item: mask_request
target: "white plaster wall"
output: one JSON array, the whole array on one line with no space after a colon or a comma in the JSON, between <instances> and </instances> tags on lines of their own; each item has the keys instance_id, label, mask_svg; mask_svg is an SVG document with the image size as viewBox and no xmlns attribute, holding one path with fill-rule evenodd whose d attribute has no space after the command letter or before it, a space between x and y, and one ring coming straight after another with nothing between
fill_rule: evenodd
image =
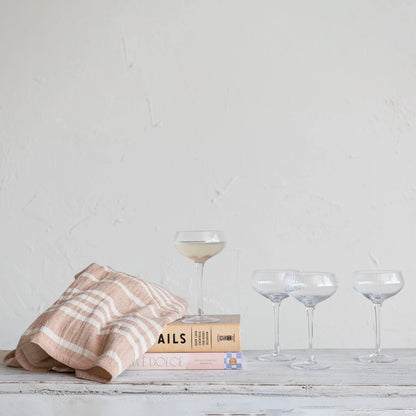
<instances>
[{"instance_id":1,"label":"white plaster wall","mask_svg":"<svg viewBox=\"0 0 416 416\"><path fill-rule=\"evenodd\" d=\"M355 268L402 268L407 284L401 294L385 303L382 324L384 346L413 348L416 344L414 293L416 288L416 2L403 0L299 1L220 1L0 0L0 277L0 348L11 348L34 318L58 297L77 272L93 261L143 276L187 297L193 264L175 252L171 242L176 229L221 228L229 236L227 249L207 264L207 312L241 312L244 348L268 348L272 342L271 305L250 289L249 280L253 268L279 268L324 269L336 272L341 285L337 294L316 309L316 345L322 347L373 347L373 316L370 303L351 290L351 273ZM282 307L282 347L306 346L306 317L302 305L288 300Z\"/></svg>"}]
</instances>

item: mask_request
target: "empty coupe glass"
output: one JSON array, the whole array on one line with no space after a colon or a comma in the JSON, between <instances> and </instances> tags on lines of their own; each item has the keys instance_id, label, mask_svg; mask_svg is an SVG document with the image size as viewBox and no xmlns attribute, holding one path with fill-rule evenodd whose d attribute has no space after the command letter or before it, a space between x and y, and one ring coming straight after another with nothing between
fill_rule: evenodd
<instances>
[{"instance_id":1,"label":"empty coupe glass","mask_svg":"<svg viewBox=\"0 0 416 416\"><path fill-rule=\"evenodd\" d=\"M400 271L388 270L364 270L353 273L353 288L362 295L373 302L375 313L375 341L376 349L374 353L367 355L358 357L359 361L370 363L388 363L396 361L397 359L381 352L380 333L380 314L383 301L392 296L396 295L403 288L404 284L403 278Z\"/></svg>"},{"instance_id":2,"label":"empty coupe glass","mask_svg":"<svg viewBox=\"0 0 416 416\"><path fill-rule=\"evenodd\" d=\"M262 361L289 361L295 359L295 357L290 355L282 354L280 349L279 332L279 313L281 302L288 297L283 288L283 280L288 270L255 270L252 275L252 286L255 291L268 299L272 302L274 315L274 348L272 353L260 355L258 359Z\"/></svg>"},{"instance_id":3,"label":"empty coupe glass","mask_svg":"<svg viewBox=\"0 0 416 416\"><path fill-rule=\"evenodd\" d=\"M297 369L303 369L314 370L327 369L331 365L324 363L320 363L315 360L313 349L313 313L316 305L320 302L324 301L334 294L337 289L337 282L334 274L325 272L287 272L284 281L284 287L287 294L304 304L306 308L308 319L308 332L309 356L307 360L299 362L292 363L291 367Z\"/></svg>"}]
</instances>

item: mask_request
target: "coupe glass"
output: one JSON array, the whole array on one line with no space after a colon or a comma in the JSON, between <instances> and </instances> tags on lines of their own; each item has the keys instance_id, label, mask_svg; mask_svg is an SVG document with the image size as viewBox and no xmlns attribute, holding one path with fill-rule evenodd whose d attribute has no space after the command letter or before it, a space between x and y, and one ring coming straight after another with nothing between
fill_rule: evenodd
<instances>
[{"instance_id":1,"label":"coupe glass","mask_svg":"<svg viewBox=\"0 0 416 416\"><path fill-rule=\"evenodd\" d=\"M225 238L223 232L219 231L178 231L175 235L174 241L175 246L179 253L193 260L196 265L196 271L198 282L199 301L198 306L198 315L181 320L186 323L202 323L219 322L217 318L208 316L204 314L203 301L203 275L204 265L206 261L217 254L222 251L225 245Z\"/></svg>"},{"instance_id":2,"label":"coupe glass","mask_svg":"<svg viewBox=\"0 0 416 416\"><path fill-rule=\"evenodd\" d=\"M358 271L353 274L353 288L362 295L373 302L375 313L375 352L368 355L358 357L359 361L370 363L388 363L396 361L397 359L381 352L380 333L380 314L383 301L390 297L395 295L400 292L404 285L403 277L400 271L388 270L383 271L377 270L367 270L363 271Z\"/></svg>"},{"instance_id":3,"label":"coupe glass","mask_svg":"<svg viewBox=\"0 0 416 416\"><path fill-rule=\"evenodd\" d=\"M330 368L329 364L317 362L315 359L313 349L313 313L316 305L332 296L337 289L337 282L334 274L325 272L287 272L284 281L284 288L287 294L304 304L306 308L308 320L308 359L304 361L292 363L291 367L297 369L320 370Z\"/></svg>"},{"instance_id":4,"label":"coupe glass","mask_svg":"<svg viewBox=\"0 0 416 416\"><path fill-rule=\"evenodd\" d=\"M279 313L281 302L288 297L287 293L283 290L283 280L288 270L255 270L252 275L252 286L255 291L268 299L272 302L274 315L274 348L272 353L260 355L258 359L262 361L290 361L296 358L295 357L281 353L279 337Z\"/></svg>"}]
</instances>

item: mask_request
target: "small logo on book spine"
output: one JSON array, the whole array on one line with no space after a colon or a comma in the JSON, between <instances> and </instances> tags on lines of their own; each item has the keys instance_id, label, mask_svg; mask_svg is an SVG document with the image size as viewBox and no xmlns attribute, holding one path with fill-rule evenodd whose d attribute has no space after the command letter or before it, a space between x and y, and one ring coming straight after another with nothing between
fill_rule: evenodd
<instances>
[{"instance_id":1,"label":"small logo on book spine","mask_svg":"<svg viewBox=\"0 0 416 416\"><path fill-rule=\"evenodd\" d=\"M224 369L230 369L234 370L243 368L242 367L242 353L240 352L238 353L225 353L224 360Z\"/></svg>"},{"instance_id":2,"label":"small logo on book spine","mask_svg":"<svg viewBox=\"0 0 416 416\"><path fill-rule=\"evenodd\" d=\"M217 335L217 340L218 342L225 341L234 341L235 343L235 334L231 335Z\"/></svg>"}]
</instances>

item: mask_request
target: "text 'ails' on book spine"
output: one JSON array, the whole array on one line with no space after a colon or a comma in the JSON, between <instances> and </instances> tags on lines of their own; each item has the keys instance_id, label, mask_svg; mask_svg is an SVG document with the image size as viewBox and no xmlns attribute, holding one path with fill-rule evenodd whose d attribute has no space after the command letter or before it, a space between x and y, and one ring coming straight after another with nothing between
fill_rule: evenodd
<instances>
[{"instance_id":1,"label":"text 'ails' on book spine","mask_svg":"<svg viewBox=\"0 0 416 416\"><path fill-rule=\"evenodd\" d=\"M238 370L242 368L242 352L206 352L204 353L146 353L129 366L128 370L204 370Z\"/></svg>"},{"instance_id":2,"label":"text 'ails' on book spine","mask_svg":"<svg viewBox=\"0 0 416 416\"><path fill-rule=\"evenodd\" d=\"M176 321L166 326L156 342L147 352L152 353L160 353L173 352L177 353L198 352L214 352L241 351L240 340L240 330L239 315L213 315L220 319L221 322L200 324L193 324L183 323L180 321Z\"/></svg>"}]
</instances>

